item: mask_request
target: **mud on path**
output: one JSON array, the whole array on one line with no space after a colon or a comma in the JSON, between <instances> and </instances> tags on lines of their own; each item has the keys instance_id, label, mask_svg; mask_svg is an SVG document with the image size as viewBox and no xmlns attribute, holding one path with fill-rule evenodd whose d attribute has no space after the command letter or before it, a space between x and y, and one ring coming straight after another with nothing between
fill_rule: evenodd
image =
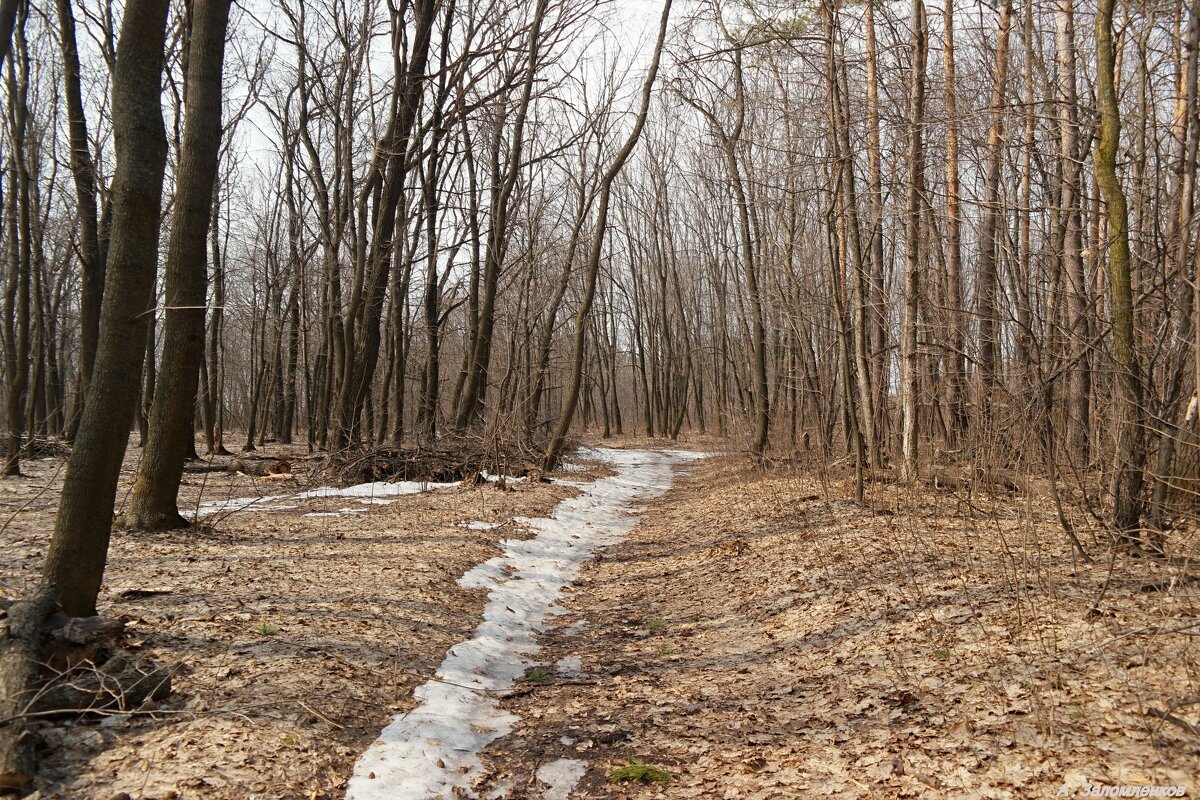
<instances>
[{"instance_id":1,"label":"mud on path","mask_svg":"<svg viewBox=\"0 0 1200 800\"><path fill-rule=\"evenodd\" d=\"M1053 797L1065 785L1175 785L1200 793L1200 736L1150 714L1187 697L1200 698L1200 587L1181 578L1178 566L1135 561L1074 565L1049 501L1036 496L992 498L873 486L866 508L853 503L850 483L787 471L759 473L732 457L698 463L662 498L650 503L646 521L588 565L562 604L569 610L541 640L544 669L509 693L502 708L521 717L513 732L483 751L487 777L475 788L513 798L568 797L550 785L566 764L583 773L570 798ZM608 776L635 760L668 771L670 783L611 784ZM1200 704L1177 708L1175 716L1200 730ZM1197 556L1197 534L1178 532L1177 549Z\"/></svg>"},{"instance_id":2,"label":"mud on path","mask_svg":"<svg viewBox=\"0 0 1200 800\"><path fill-rule=\"evenodd\" d=\"M132 648L164 664L178 665L174 695L160 707L78 724L39 724L46 745L36 797L82 800L193 798L340 798L354 762L392 715L412 706L411 691L431 675L450 645L469 636L480 618L486 593L459 588L460 575L498 553L498 541L525 535L513 517L540 516L577 491L567 486L520 482L501 492L492 486L454 488L396 498L330 496L280 500L267 505L204 516L202 531L141 534L115 531L100 606L102 613L126 619ZM8 524L0 535L0 597L16 597L38 578L57 502L61 459L24 464L28 477L0 482L0 509ZM295 495L312 488L302 479L270 483L247 475L187 474L181 508L198 500ZM117 500L120 505L132 480L137 450L131 447ZM300 459L301 449L277 448L269 452ZM600 473L583 472L568 476L582 480Z\"/></svg>"}]
</instances>

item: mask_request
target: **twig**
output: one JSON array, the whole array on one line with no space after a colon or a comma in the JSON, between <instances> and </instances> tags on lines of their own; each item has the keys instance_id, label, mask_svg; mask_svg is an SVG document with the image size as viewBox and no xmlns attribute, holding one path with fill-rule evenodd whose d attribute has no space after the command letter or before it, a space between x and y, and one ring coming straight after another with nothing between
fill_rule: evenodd
<instances>
[{"instance_id":1,"label":"twig","mask_svg":"<svg viewBox=\"0 0 1200 800\"><path fill-rule=\"evenodd\" d=\"M12 513L0 528L0 535L4 532L18 515L44 494L53 485L55 480L68 463L68 459L64 459L50 479L37 493Z\"/></svg>"},{"instance_id":2,"label":"twig","mask_svg":"<svg viewBox=\"0 0 1200 800\"><path fill-rule=\"evenodd\" d=\"M1154 717L1173 724L1194 735L1200 736L1200 728L1168 712L1153 708L1149 708L1145 713L1146 716Z\"/></svg>"},{"instance_id":3,"label":"twig","mask_svg":"<svg viewBox=\"0 0 1200 800\"><path fill-rule=\"evenodd\" d=\"M1200 695L1184 698L1172 703L1166 711L1154 708L1147 709L1145 715L1157 718L1175 725L1196 736L1200 736L1200 728L1173 714L1178 709L1194 705L1200 705Z\"/></svg>"},{"instance_id":4,"label":"twig","mask_svg":"<svg viewBox=\"0 0 1200 800\"><path fill-rule=\"evenodd\" d=\"M344 726L336 722L317 710L311 707L303 701L299 699L298 704L311 713L337 729L344 730Z\"/></svg>"},{"instance_id":5,"label":"twig","mask_svg":"<svg viewBox=\"0 0 1200 800\"><path fill-rule=\"evenodd\" d=\"M561 686L594 685L598 682L593 679L568 679L568 680L529 682L520 687L504 691L497 694L500 699L510 699L526 695L532 693L535 689Z\"/></svg>"}]
</instances>

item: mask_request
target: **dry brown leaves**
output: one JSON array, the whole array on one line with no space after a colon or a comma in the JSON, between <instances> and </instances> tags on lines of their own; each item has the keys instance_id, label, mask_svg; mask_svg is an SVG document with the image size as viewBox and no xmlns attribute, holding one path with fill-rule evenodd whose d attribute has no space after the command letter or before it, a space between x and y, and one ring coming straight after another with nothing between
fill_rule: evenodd
<instances>
[{"instance_id":1,"label":"dry brown leaves","mask_svg":"<svg viewBox=\"0 0 1200 800\"><path fill-rule=\"evenodd\" d=\"M515 797L538 797L537 765L563 757L587 760L589 769L573 797L787 798L798 797L1053 797L1064 783L1176 784L1200 791L1200 738L1146 713L1200 693L1200 585L1180 580L1181 566L1123 557L1113 563L1075 564L1045 497L987 498L872 486L867 508L851 502L852 486L788 472L754 473L735 458L698 464L627 539L588 568L559 629L545 637L545 662L580 654L586 679L549 683L505 701L523 722L489 751L494 784L516 786ZM664 767L676 777L668 786L610 786L605 775L631 757ZM1195 532L1176 535L1174 551L1198 555ZM1184 721L1200 722L1200 704L1175 711Z\"/></svg>"},{"instance_id":2,"label":"dry brown leaves","mask_svg":"<svg viewBox=\"0 0 1200 800\"><path fill-rule=\"evenodd\" d=\"M354 499L334 497L295 502L296 510L267 512L247 510L206 519L208 530L150 535L115 531L101 604L102 612L127 619L131 646L161 663L180 666L175 696L151 713L43 727L47 743L39 796L107 800L124 793L133 798L337 798L355 760L394 713L411 706L411 689L430 676L451 644L468 637L480 618L484 593L459 589L456 580L468 568L496 554L499 539L522 535L512 517L542 515L573 489L543 484L510 484L511 492L485 487L401 497L392 505L362 505L362 514L342 517L301 517L302 513L356 506ZM5 519L24 506L0 536L0 595L14 597L37 580L57 500L60 461L27 464L28 478L0 482ZM301 480L285 487L251 477L217 473L185 475L188 500L259 495L293 494L306 488ZM473 520L506 523L492 530L468 530L459 524ZM137 453L132 447L120 490L127 491ZM304 453L278 448L279 453L300 464Z\"/></svg>"}]
</instances>

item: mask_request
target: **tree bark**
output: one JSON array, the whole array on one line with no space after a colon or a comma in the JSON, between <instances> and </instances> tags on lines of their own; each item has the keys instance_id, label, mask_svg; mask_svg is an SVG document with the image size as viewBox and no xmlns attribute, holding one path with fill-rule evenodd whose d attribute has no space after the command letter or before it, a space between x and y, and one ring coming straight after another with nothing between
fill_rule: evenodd
<instances>
[{"instance_id":1,"label":"tree bark","mask_svg":"<svg viewBox=\"0 0 1200 800\"><path fill-rule=\"evenodd\" d=\"M927 21L923 0L911 0L912 60L909 102L909 175L907 190L906 261L904 280L904 309L901 338L901 364L902 446L901 477L907 482L915 482L918 477L918 402L919 396L918 341L917 332L920 285L921 231L921 206L924 187L924 167L923 134L925 95L925 75L927 52Z\"/></svg>"},{"instance_id":2,"label":"tree bark","mask_svg":"<svg viewBox=\"0 0 1200 800\"><path fill-rule=\"evenodd\" d=\"M113 119L117 166L112 185L113 220L108 255L107 275L96 364L78 435L68 463L56 524L44 567L44 581L55 587L62 610L73 617L94 614L106 562L118 475L136 405L157 260L163 177L167 147L160 97L168 0L128 0L122 21L113 86Z\"/></svg>"},{"instance_id":3,"label":"tree bark","mask_svg":"<svg viewBox=\"0 0 1200 800\"><path fill-rule=\"evenodd\" d=\"M60 29L60 40L64 63L63 76L71 160L70 164L76 192L80 267L81 274L79 340L79 368L76 392L79 399L85 398L91 379L96 350L105 274L105 261L100 239L95 166L92 157L81 87L80 63L76 39L76 27L70 0L56 0Z\"/></svg>"},{"instance_id":4,"label":"tree bark","mask_svg":"<svg viewBox=\"0 0 1200 800\"><path fill-rule=\"evenodd\" d=\"M997 251L998 230L1003 216L1000 212L1000 186L1004 132L1006 91L1012 6L1010 0L1001 0L995 55L995 68L991 102L991 119L988 130L985 184L979 243L979 354L981 381L979 403L985 430L990 434L994 396L999 386L1000 359L999 323L996 297L998 288Z\"/></svg>"},{"instance_id":5,"label":"tree bark","mask_svg":"<svg viewBox=\"0 0 1200 800\"><path fill-rule=\"evenodd\" d=\"M194 446L194 418L199 372L205 349L205 304L207 297L207 241L222 132L222 80L226 30L231 0L193 0L186 75L185 123L165 271L165 306L161 365L152 404L148 437L124 522L128 528L153 531L184 527L189 524L177 511L177 495L187 455Z\"/></svg>"},{"instance_id":6,"label":"tree bark","mask_svg":"<svg viewBox=\"0 0 1200 800\"><path fill-rule=\"evenodd\" d=\"M1106 205L1110 244L1108 270L1115 374L1113 390L1113 429L1115 444L1112 480L1113 520L1119 543L1130 545L1140 543L1141 492L1145 454L1143 440L1144 415L1141 377L1135 342L1135 310L1131 282L1131 262L1126 197L1116 171L1116 160L1119 147L1121 121L1114 76L1113 15L1115 0L1099 0L1095 26L1097 50L1097 95L1099 116L1099 135L1094 154L1096 178Z\"/></svg>"},{"instance_id":7,"label":"tree bark","mask_svg":"<svg viewBox=\"0 0 1200 800\"><path fill-rule=\"evenodd\" d=\"M949 324L948 337L949 348L947 370L947 406L950 418L949 426L949 443L953 448L967 428L965 392L966 356L965 348L966 326L963 311L963 294L960 193L959 140L954 32L954 0L945 0L944 23L944 100L946 112L946 160L947 206L946 210L947 256L947 284Z\"/></svg>"},{"instance_id":8,"label":"tree bark","mask_svg":"<svg viewBox=\"0 0 1200 800\"><path fill-rule=\"evenodd\" d=\"M1069 288L1067 298L1069 353L1066 406L1067 416L1067 447L1086 469L1090 459L1089 444L1091 385L1089 365L1090 332L1087 281L1083 255L1083 237L1078 136L1076 73L1073 0L1057 0L1056 50L1057 67L1061 228L1061 252L1062 270Z\"/></svg>"}]
</instances>

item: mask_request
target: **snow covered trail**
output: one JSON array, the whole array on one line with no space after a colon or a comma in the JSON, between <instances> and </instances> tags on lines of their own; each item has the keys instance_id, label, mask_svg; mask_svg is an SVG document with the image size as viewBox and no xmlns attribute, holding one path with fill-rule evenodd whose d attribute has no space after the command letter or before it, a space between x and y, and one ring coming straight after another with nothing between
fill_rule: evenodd
<instances>
[{"instance_id":1,"label":"snow covered trail","mask_svg":"<svg viewBox=\"0 0 1200 800\"><path fill-rule=\"evenodd\" d=\"M482 772L478 754L486 745L510 732L517 718L502 709L494 693L508 689L525 672L538 648L535 638L549 616L561 612L556 602L562 589L574 581L583 563L598 549L615 543L639 522L635 502L660 496L672 486L674 467L707 455L683 451L599 449L587 453L616 469L616 475L578 486L583 493L559 503L550 517L518 520L536 533L532 539L504 541L502 554L468 571L458 582L465 588L487 588L489 592L481 623L470 640L453 645L433 678L413 692L419 706L393 720L357 763L347 789L347 800L422 800L451 796L456 787L467 791Z\"/></svg>"}]
</instances>

